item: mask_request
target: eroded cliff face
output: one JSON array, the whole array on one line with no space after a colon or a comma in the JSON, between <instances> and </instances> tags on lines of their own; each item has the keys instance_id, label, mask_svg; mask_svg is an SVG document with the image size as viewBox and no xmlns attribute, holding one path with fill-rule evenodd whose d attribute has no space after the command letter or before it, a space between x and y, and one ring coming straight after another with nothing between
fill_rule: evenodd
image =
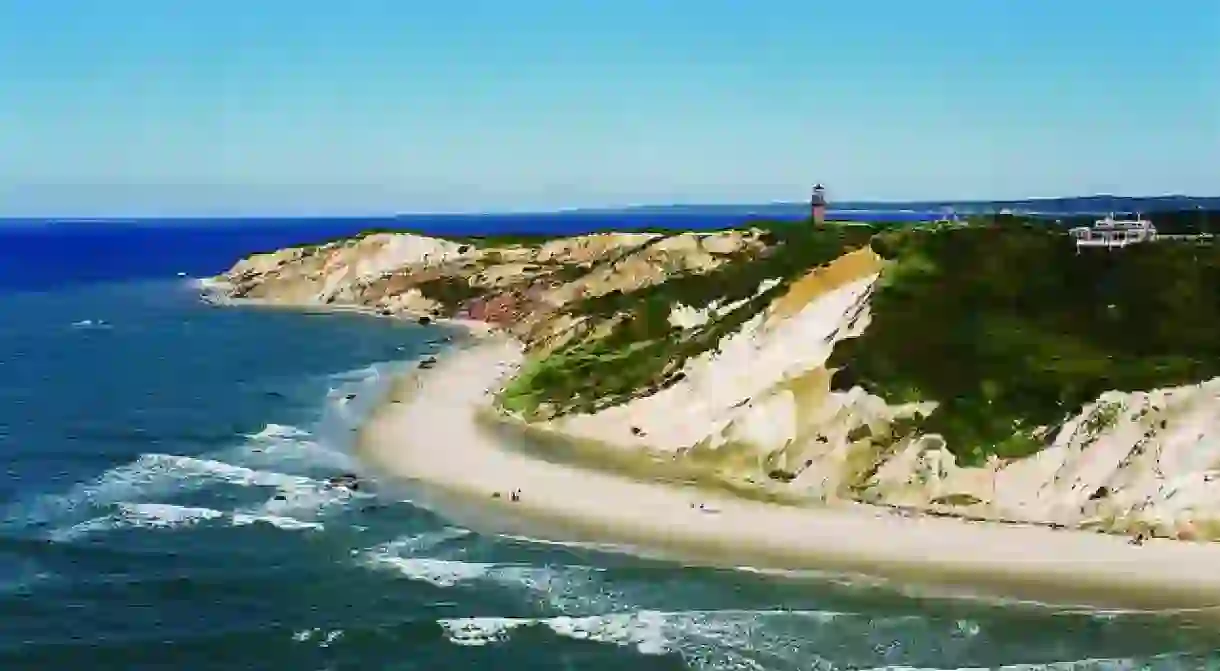
<instances>
[{"instance_id":1,"label":"eroded cliff face","mask_svg":"<svg viewBox=\"0 0 1220 671\"><path fill-rule=\"evenodd\" d=\"M607 449L635 450L738 486L803 500L866 502L948 514L1065 525L1128 533L1150 531L1175 538L1220 538L1220 379L1145 391L1107 392L1081 407L1065 408L1061 423L1013 427L1013 434L1037 444L1028 456L990 456L967 466L926 420L944 410L944 398L886 398L857 385L833 384L835 347L865 334L874 320L874 296L887 280L893 283L894 265L851 237L842 244L851 249L793 273L780 248L761 230L697 234L599 234L526 245L490 245L388 233L256 256L239 263L213 285L220 296L293 304L358 305L389 314L468 317L498 323L528 345L530 360L502 397L504 412L534 426L597 442ZM769 264L776 275L734 273L733 268ZM723 293L712 299L700 281Z\"/></svg>"},{"instance_id":2,"label":"eroded cliff face","mask_svg":"<svg viewBox=\"0 0 1220 671\"><path fill-rule=\"evenodd\" d=\"M628 292L662 282L675 273L704 273L730 261L747 260L767 249L757 230L664 235L649 233L607 233L552 240L537 244L488 244L480 240L465 241L447 240L402 233L379 233L323 244L286 249L242 259L223 275L207 283L215 300L243 299L289 306L331 305L366 308L389 316L469 318L500 325L539 350L561 343L583 321L578 313L557 313L563 307L613 292Z\"/></svg>"},{"instance_id":3,"label":"eroded cliff face","mask_svg":"<svg viewBox=\"0 0 1220 671\"><path fill-rule=\"evenodd\" d=\"M679 383L651 395L592 414L575 414L543 422L554 430L622 448L648 450L714 473L718 478L800 499L850 500L987 519L1056 524L1122 533L1148 532L1183 539L1220 538L1220 379L1179 387L1137 392L1107 392L1054 427L1035 427L1032 433L1045 443L1044 449L1021 459L990 458L980 466L961 467L941 436L918 431L919 420L937 411L936 400L896 404L857 387L834 392L826 361L837 342L861 335L871 322L869 298L886 264L868 249L853 252L810 272L709 354L687 361ZM709 317L692 315L690 306L675 306L675 322L688 323Z\"/></svg>"}]
</instances>

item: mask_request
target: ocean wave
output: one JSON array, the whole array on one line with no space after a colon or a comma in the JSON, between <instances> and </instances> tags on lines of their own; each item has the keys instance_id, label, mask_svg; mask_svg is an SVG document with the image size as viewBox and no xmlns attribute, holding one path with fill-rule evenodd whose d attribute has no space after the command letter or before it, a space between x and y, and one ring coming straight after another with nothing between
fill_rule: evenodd
<instances>
[{"instance_id":1,"label":"ocean wave","mask_svg":"<svg viewBox=\"0 0 1220 671\"><path fill-rule=\"evenodd\" d=\"M454 540L471 535L469 530L453 527L448 527L440 530L405 536L383 544L359 554L359 563L372 568L390 569L411 580L427 583L439 587L451 587L462 583L486 578L502 568L493 563L468 562L432 557L422 557L417 555L435 551Z\"/></svg>"},{"instance_id":2,"label":"ocean wave","mask_svg":"<svg viewBox=\"0 0 1220 671\"><path fill-rule=\"evenodd\" d=\"M608 570L601 567L581 565L535 565L523 563L465 561L453 553L452 542L469 534L466 530L450 529L408 536L357 554L359 564L375 569L388 570L409 580L443 588L467 585L497 588L520 594L537 606L571 614L582 614L607 609L628 599L627 594L609 587L597 578Z\"/></svg>"},{"instance_id":3,"label":"ocean wave","mask_svg":"<svg viewBox=\"0 0 1220 671\"><path fill-rule=\"evenodd\" d=\"M269 423L261 430L253 434L245 434L250 440L259 441L295 440L309 437L311 434L306 430L290 425L284 425L273 423Z\"/></svg>"},{"instance_id":4,"label":"ocean wave","mask_svg":"<svg viewBox=\"0 0 1220 671\"><path fill-rule=\"evenodd\" d=\"M390 375L395 367L402 366L402 362L392 361L374 363L354 369L326 375L326 379L339 383L340 387L332 388L332 393L347 389L353 386L364 385L377 382Z\"/></svg>"},{"instance_id":5,"label":"ocean wave","mask_svg":"<svg viewBox=\"0 0 1220 671\"><path fill-rule=\"evenodd\" d=\"M913 631L900 632L884 625L915 622L921 618L874 618L864 614L814 610L704 610L678 611L639 610L587 616L446 618L437 621L449 642L464 646L485 646L507 642L518 629L543 628L562 638L624 646L646 655L678 655L692 668L710 671L770 671L807 669L877 671L1147 671L1216 668L1214 659L1193 653L1169 653L1144 657L1093 658L1059 661L935 667L888 664L870 665L861 661L843 661L843 657L865 656L839 650L851 638L863 638L873 645L870 655L882 655L906 641L919 644ZM967 640L978 635L978 627L959 622L950 637ZM942 635L935 640L939 654L950 654L954 644Z\"/></svg>"},{"instance_id":6,"label":"ocean wave","mask_svg":"<svg viewBox=\"0 0 1220 671\"><path fill-rule=\"evenodd\" d=\"M476 617L443 619L437 621L451 643L468 646L482 646L507 641L515 630L539 626L563 638L629 647L644 655L677 654L695 668L722 671L745 669L828 669L837 668L813 650L819 646L804 644L799 635L784 636L784 629L772 626L781 621L788 623L787 629L807 630L844 618L862 618L848 613L814 610L702 610L680 611L638 610L597 615L526 618L502 617Z\"/></svg>"},{"instance_id":7,"label":"ocean wave","mask_svg":"<svg viewBox=\"0 0 1220 671\"><path fill-rule=\"evenodd\" d=\"M75 502L104 503L117 502L130 498L132 494L150 496L220 484L287 489L321 484L308 477L267 470L258 470L213 459L166 454L152 453L141 455L133 463L110 470L93 484L87 485L68 497Z\"/></svg>"},{"instance_id":8,"label":"ocean wave","mask_svg":"<svg viewBox=\"0 0 1220 671\"><path fill-rule=\"evenodd\" d=\"M341 630L327 630L319 628L313 628L296 631L292 637L294 641L300 643L314 640L318 641L318 646L323 648L328 647L340 638L345 633Z\"/></svg>"},{"instance_id":9,"label":"ocean wave","mask_svg":"<svg viewBox=\"0 0 1220 671\"><path fill-rule=\"evenodd\" d=\"M360 465L349 453L332 445L327 441L321 440L313 433L295 426L270 423L258 432L245 435L245 442L222 454L226 460L235 461L248 467L266 469L290 469L313 473L320 471L354 471ZM341 427L343 433L347 432L347 427Z\"/></svg>"},{"instance_id":10,"label":"ocean wave","mask_svg":"<svg viewBox=\"0 0 1220 671\"><path fill-rule=\"evenodd\" d=\"M1191 653L1169 653L1145 658L1124 657L1118 658L1092 658L1076 660L1030 663L1017 663L983 667L919 667L900 665L881 666L863 669L859 671L1177 671L1214 669L1218 668L1216 661L1211 658Z\"/></svg>"},{"instance_id":11,"label":"ocean wave","mask_svg":"<svg viewBox=\"0 0 1220 671\"><path fill-rule=\"evenodd\" d=\"M196 499L201 492L223 489L272 490L261 503L249 504L250 493L216 491L223 500L247 500L247 509L233 511L241 519L279 520L281 526L292 526L291 518L310 525L321 515L352 500L370 498L371 494L328 486L326 475L359 470L354 458L343 449L321 439L314 431L287 423L268 422L260 431L244 434L194 431L186 440L220 447L209 453L191 456L153 452L144 453L128 464L110 468L91 481L78 484L61 493L42 492L5 506L0 512L0 528L59 527L53 533L61 536L97 527L130 525L152 527L154 523L115 523L108 508L121 504L163 505L169 511L185 497ZM391 361L329 375L331 379L364 386L376 381ZM149 436L128 430L84 427L83 432L126 442L159 442L164 436ZM334 433L339 440L348 434L348 422L343 421ZM328 428L324 404L316 430ZM211 505L211 494L204 494L203 505ZM165 524L182 524L162 515ZM140 517L125 513L125 519Z\"/></svg>"},{"instance_id":12,"label":"ocean wave","mask_svg":"<svg viewBox=\"0 0 1220 671\"><path fill-rule=\"evenodd\" d=\"M111 514L93 518L66 528L51 531L50 539L57 542L68 542L93 534L110 532L122 529L178 529L194 527L207 522L221 522L235 527L264 524L283 530L319 530L324 527L321 523L276 515L220 511L212 508L184 506L161 503L138 503L122 502L115 505L116 510Z\"/></svg>"},{"instance_id":13,"label":"ocean wave","mask_svg":"<svg viewBox=\"0 0 1220 671\"><path fill-rule=\"evenodd\" d=\"M639 556L640 550L626 545L585 541L551 540L511 534L499 534L498 538L511 543L518 543L526 545L556 547L583 550L589 550L609 554L618 554L634 556Z\"/></svg>"},{"instance_id":14,"label":"ocean wave","mask_svg":"<svg viewBox=\"0 0 1220 671\"><path fill-rule=\"evenodd\" d=\"M69 525L50 532L53 537L64 538L111 528L135 527L152 528L159 525L182 526L223 515L238 516L232 519L260 520L286 527L294 524L289 519L300 518L301 524L311 524L331 508L342 506L355 499L366 499L374 495L330 486L324 480L262 468L252 468L214 459L164 454L144 454L131 463L111 469L91 483L80 485L61 495L42 495L33 500L9 507L6 517L19 526ZM203 508L178 505L164 499L217 487L272 490L272 494L263 501L229 513Z\"/></svg>"}]
</instances>

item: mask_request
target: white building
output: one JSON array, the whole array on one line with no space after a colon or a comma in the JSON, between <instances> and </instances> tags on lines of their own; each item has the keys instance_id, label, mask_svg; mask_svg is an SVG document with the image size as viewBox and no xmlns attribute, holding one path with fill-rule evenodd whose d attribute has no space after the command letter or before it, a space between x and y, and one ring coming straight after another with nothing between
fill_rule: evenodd
<instances>
[{"instance_id":1,"label":"white building","mask_svg":"<svg viewBox=\"0 0 1220 671\"><path fill-rule=\"evenodd\" d=\"M1083 226L1070 229L1069 233L1076 243L1077 248L1092 247L1119 248L1138 243L1156 241L1158 232L1152 222L1138 216L1133 219L1115 219L1112 214L1095 222L1092 227Z\"/></svg>"}]
</instances>

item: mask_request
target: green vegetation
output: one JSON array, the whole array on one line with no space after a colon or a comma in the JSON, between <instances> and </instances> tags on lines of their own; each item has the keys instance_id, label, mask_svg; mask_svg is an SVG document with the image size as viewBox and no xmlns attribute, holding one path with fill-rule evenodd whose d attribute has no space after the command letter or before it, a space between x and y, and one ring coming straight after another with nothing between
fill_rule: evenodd
<instances>
[{"instance_id":1,"label":"green vegetation","mask_svg":"<svg viewBox=\"0 0 1220 671\"><path fill-rule=\"evenodd\" d=\"M425 281L414 286L426 298L437 301L447 308L454 308L483 295L485 290L471 285L465 277L459 276L444 276Z\"/></svg>"},{"instance_id":2,"label":"green vegetation","mask_svg":"<svg viewBox=\"0 0 1220 671\"><path fill-rule=\"evenodd\" d=\"M1025 456L1042 448L1043 442L1033 436L1038 426L1054 426L1107 389L1136 390L1190 383L1220 375L1220 250L1171 242L1137 245L1120 250L1085 250L1079 254L1061 229L1014 219L1002 223L937 229L919 228L886 231L873 238L873 250L893 261L871 301L873 320L863 336L839 344L831 358L837 388L859 384L891 401L936 400L941 405L919 428L944 435L948 446L963 463L978 464L991 453L1005 458Z\"/></svg>"},{"instance_id":3,"label":"green vegetation","mask_svg":"<svg viewBox=\"0 0 1220 671\"><path fill-rule=\"evenodd\" d=\"M1113 402L1104 402L1099 404L1089 416L1083 420L1083 428L1087 434L1094 435L1113 427L1124 408L1121 403Z\"/></svg>"},{"instance_id":4,"label":"green vegetation","mask_svg":"<svg viewBox=\"0 0 1220 671\"><path fill-rule=\"evenodd\" d=\"M580 337L544 358L529 364L505 390L500 400L506 408L530 415L548 403L548 414L591 412L646 395L679 381L684 361L716 348L720 341L740 328L786 290L789 283L811 269L867 244L875 229L863 225L814 229L799 224L768 228L768 237L774 244L758 256L743 255L708 272L679 274L662 283L625 293L615 292L581 301L565 309L573 316L614 325L609 334L602 338ZM675 302L701 309L714 300L724 307L741 301L737 307L699 327L683 330L669 324L669 314ZM758 294L761 284L769 279L777 282L767 290Z\"/></svg>"}]
</instances>

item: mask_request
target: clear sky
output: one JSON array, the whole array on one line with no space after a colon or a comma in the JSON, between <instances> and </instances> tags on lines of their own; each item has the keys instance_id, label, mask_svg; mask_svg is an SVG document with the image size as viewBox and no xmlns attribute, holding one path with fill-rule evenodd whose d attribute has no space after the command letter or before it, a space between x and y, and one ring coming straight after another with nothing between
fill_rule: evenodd
<instances>
[{"instance_id":1,"label":"clear sky","mask_svg":"<svg viewBox=\"0 0 1220 671\"><path fill-rule=\"evenodd\" d=\"M811 182L823 180L838 199L991 198L1094 193L1220 195L1220 2L1212 0L449 0L0 0L0 215L273 214L529 209L673 202L751 202L805 199Z\"/></svg>"}]
</instances>

